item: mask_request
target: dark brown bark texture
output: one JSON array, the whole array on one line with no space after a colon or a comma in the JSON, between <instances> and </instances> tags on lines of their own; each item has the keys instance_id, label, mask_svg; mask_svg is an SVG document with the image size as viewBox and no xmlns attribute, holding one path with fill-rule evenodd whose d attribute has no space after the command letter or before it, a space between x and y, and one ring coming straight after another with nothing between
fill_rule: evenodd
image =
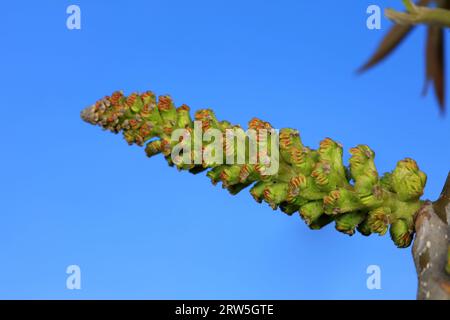
<instances>
[{"instance_id":1,"label":"dark brown bark texture","mask_svg":"<svg viewBox=\"0 0 450 320\"><path fill-rule=\"evenodd\" d=\"M449 266L449 246L450 228L449 224L450 218L450 171L439 199L434 202L427 201L417 213L415 223L416 234L412 250L415 265L418 277L418 286L417 299L424 300L450 300L450 276L448 272Z\"/></svg>"}]
</instances>

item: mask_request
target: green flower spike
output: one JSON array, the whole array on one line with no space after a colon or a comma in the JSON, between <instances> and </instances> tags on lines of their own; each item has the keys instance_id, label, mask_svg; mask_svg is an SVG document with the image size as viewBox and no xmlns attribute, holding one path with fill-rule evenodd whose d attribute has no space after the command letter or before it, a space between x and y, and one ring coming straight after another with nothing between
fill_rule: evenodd
<instances>
[{"instance_id":1,"label":"green flower spike","mask_svg":"<svg viewBox=\"0 0 450 320\"><path fill-rule=\"evenodd\" d=\"M200 148L196 148L192 137L196 127L190 115L190 108L184 104L177 108L168 95L157 98L150 90L142 94L134 93L127 97L118 90L82 111L81 118L87 122L99 126L114 133L122 133L128 143L143 146L148 157L162 154L170 166L176 166L178 170L186 170L194 174L206 171L213 184L220 183L233 195L248 187L253 198L260 203L264 201L271 207L292 216L296 211L311 229L319 229L333 221L337 230L352 236L356 230L365 236L375 233L384 235L390 226L391 238L398 247L406 247L410 245L414 232L413 216L423 203L420 199L426 182L426 175L420 171L415 161L409 158L399 161L393 172L384 174L380 179L374 163L375 154L368 146L360 145L350 150L350 167L345 167L342 160L343 150L341 145L329 138L324 139L316 151L304 145L297 130L287 128L279 130L279 171L271 175L266 174L267 159L272 155L271 124L255 118L248 123L249 129L255 130L259 146L256 162L250 160L248 148L241 162L236 162L239 157L237 150L238 139L227 141L226 129L244 130L226 121L219 121L210 109L198 110L193 119L200 121L203 132L213 128L219 130L220 139L225 142L223 149L223 159L218 158L213 161L205 161L202 156L211 152L212 141L200 141ZM188 147L187 151L172 159L172 152L178 144ZM186 129L185 134L173 141L172 136L176 129ZM250 147L250 137L244 136L245 147ZM269 130L268 139L263 139L260 133ZM187 162L184 156L190 156L193 162ZM228 164L227 159L235 159L234 164Z\"/></svg>"}]
</instances>

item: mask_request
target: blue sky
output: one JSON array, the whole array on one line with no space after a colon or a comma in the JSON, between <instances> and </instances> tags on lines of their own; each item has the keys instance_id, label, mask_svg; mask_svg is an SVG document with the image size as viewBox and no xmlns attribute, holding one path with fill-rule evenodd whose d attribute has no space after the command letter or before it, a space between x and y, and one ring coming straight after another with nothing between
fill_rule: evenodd
<instances>
[{"instance_id":1,"label":"blue sky","mask_svg":"<svg viewBox=\"0 0 450 320\"><path fill-rule=\"evenodd\" d=\"M169 168L161 157L147 159L142 149L129 146L119 137L83 123L79 117L80 110L101 97L119 88L127 92L151 90L158 94L170 93L177 104L187 103L193 109L213 107L218 118L245 125L254 115L269 121L277 128L288 127L298 128L306 145L316 148L320 140L329 136L343 144L348 158L348 149L360 143L368 144L377 154L376 163L380 172L391 170L397 161L412 156L429 176L425 198L436 199L449 169L450 151L449 145L450 119L439 116L433 96L420 97L424 72L423 53L424 29L419 27L385 64L360 77L353 73L374 48L391 23L383 18L380 32L366 29L366 7L372 4L401 6L399 1L169 1L13 1L3 3L0 33L3 44L0 56L2 99L1 215L0 232L0 298L126 298L161 298L348 299L415 299L416 279L410 249L397 249L388 237L349 237L335 231L332 225L320 231L310 231L297 216L289 217L254 202L246 191L233 197L201 175L194 176ZM81 266L82 290L66 290L66 267L73 264ZM67 30L66 25L66 7L75 3L81 7L81 30ZM382 290L367 290L366 267L380 265Z\"/></svg>"}]
</instances>

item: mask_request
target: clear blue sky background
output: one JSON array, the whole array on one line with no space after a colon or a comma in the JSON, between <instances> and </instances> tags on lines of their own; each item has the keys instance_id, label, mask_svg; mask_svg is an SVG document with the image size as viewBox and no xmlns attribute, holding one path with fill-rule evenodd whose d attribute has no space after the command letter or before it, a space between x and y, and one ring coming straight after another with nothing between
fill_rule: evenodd
<instances>
[{"instance_id":1,"label":"clear blue sky background","mask_svg":"<svg viewBox=\"0 0 450 320\"><path fill-rule=\"evenodd\" d=\"M219 118L245 125L254 115L267 120L277 127L298 127L306 144L316 148L320 140L329 136L341 142L346 150L360 143L369 144L377 153L376 163L380 172L391 170L403 157L414 157L429 177L425 198L436 199L450 167L450 118L440 117L433 97L422 98L424 28L416 30L389 61L364 76L355 76L354 71L368 56L391 24L383 18L381 32L366 29L366 9L369 4L401 6L399 1L84 1L11 1L2 3L1 20L0 83L2 90L1 151L0 298L251 298L316 299L355 298L368 299L415 298L416 280L410 249L397 249L388 237L349 237L335 231L332 225L321 231L310 231L298 216L289 217L254 202L246 191L234 198L219 187L212 187L207 177L189 175L168 167L161 157L146 159L143 149L128 146L121 138L84 123L78 118L81 109L117 89L127 92L150 89L159 94L171 93L177 104L186 103L194 109L213 107ZM81 5L83 29L71 31L66 28L66 7L71 4ZM66 267L72 264L80 265L82 273L82 290L66 290ZM382 273L382 290L366 289L366 267L372 264L380 265Z\"/></svg>"}]
</instances>

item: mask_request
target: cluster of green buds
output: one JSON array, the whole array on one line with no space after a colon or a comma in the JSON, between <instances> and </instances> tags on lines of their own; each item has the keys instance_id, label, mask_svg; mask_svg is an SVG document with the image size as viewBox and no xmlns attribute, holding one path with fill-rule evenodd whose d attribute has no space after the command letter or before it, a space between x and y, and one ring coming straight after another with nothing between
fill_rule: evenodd
<instances>
[{"instance_id":1,"label":"cluster of green buds","mask_svg":"<svg viewBox=\"0 0 450 320\"><path fill-rule=\"evenodd\" d=\"M235 159L239 157L234 147L237 142L225 143L219 159L223 161L205 161L199 153L207 152L211 142L200 141L201 148L189 148L191 157L200 161L189 162L173 158L173 151L180 143L193 144L192 140L179 135L175 142L172 134L178 129L182 129L189 133L195 132L195 122L200 122L202 131L212 128L219 130L224 140L227 129L240 128L225 121L217 120L212 110L207 109L196 111L194 120L190 118L189 107L185 105L176 108L170 96L156 97L152 92L134 93L127 97L121 92L117 91L82 111L81 116L85 121L116 133L122 132L126 141L130 144L145 145L146 154L150 157L162 153L170 166L175 166L180 170L187 170L195 174L208 170L207 175L214 184L221 183L230 193L235 194L248 187L253 198L260 203L264 201L274 209L279 209L288 215L299 214L311 229L319 229L334 221L337 230L351 236L357 231L364 235L375 233L383 236L389 229L392 240L399 247L409 247L414 233L414 215L423 203L420 199L426 183L426 176L418 167L414 160L407 158L398 162L396 167L392 172L379 176L374 163L375 153L366 145L360 145L350 150L351 155L349 167L344 166L342 158L343 150L341 145L329 138L324 139L316 151L304 145L297 130L287 128L277 131L279 158L278 171L274 174L267 174L265 165L260 162L250 161L248 151L241 160L232 163L225 161L231 155ZM275 131L269 123L255 118L249 122L248 128L257 131L267 130L273 135ZM259 161L272 153L267 151L256 154ZM269 138L264 141L265 146L272 144ZM250 146L247 136L246 147Z\"/></svg>"}]
</instances>

